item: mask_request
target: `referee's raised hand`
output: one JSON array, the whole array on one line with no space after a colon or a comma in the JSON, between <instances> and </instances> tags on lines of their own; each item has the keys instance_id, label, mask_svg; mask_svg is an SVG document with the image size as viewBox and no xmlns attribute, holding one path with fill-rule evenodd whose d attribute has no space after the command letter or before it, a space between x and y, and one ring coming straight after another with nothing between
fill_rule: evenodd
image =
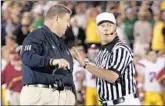
<instances>
[{"instance_id":1,"label":"referee's raised hand","mask_svg":"<svg viewBox=\"0 0 165 106\"><path fill-rule=\"evenodd\" d=\"M73 53L74 51L74 56L73 57L79 62L81 66L84 66L85 64L85 58L82 57L77 49L73 47L72 50Z\"/></svg>"}]
</instances>

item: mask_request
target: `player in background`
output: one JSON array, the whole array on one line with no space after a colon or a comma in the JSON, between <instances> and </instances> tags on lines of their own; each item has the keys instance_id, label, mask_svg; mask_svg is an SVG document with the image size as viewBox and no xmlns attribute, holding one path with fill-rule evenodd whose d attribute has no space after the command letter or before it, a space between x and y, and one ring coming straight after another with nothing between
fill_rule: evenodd
<instances>
[{"instance_id":1,"label":"player in background","mask_svg":"<svg viewBox=\"0 0 165 106\"><path fill-rule=\"evenodd\" d=\"M93 75L88 71L81 66L80 65L75 59L74 62L74 66L73 73L73 77L76 88L77 93L77 97L78 103L82 104L83 102L86 105L101 105L98 100L98 96L96 86L96 77ZM75 46L76 49L80 52L84 59L85 57L87 61L95 62L94 61L94 60L99 50L99 49L95 44L91 44L88 49L88 53L86 54L84 49L83 46ZM74 55L73 53L72 55ZM72 54L72 51L71 52Z\"/></svg>"},{"instance_id":2,"label":"player in background","mask_svg":"<svg viewBox=\"0 0 165 106\"><path fill-rule=\"evenodd\" d=\"M85 68L85 81L84 79L85 83L85 88L86 86L85 95L85 105L93 105L91 106L97 105L101 105L101 104L98 99L98 95L96 87L96 77L87 70ZM93 62L94 64L95 58L97 55L99 51L99 46L98 48L95 44L91 44L89 48L88 47L87 61Z\"/></svg>"},{"instance_id":3,"label":"player in background","mask_svg":"<svg viewBox=\"0 0 165 106\"><path fill-rule=\"evenodd\" d=\"M77 60L74 59L73 62L74 63L73 68L73 80L76 88L77 102L79 104L83 104L84 102L84 94L85 90L83 82L84 83L84 81L83 81L85 76L85 71L83 67L81 66L80 65ZM83 46L75 46L76 49L80 51L81 55L85 58L86 58L86 52L85 54ZM72 53L72 49L70 49L70 53L74 56L73 51Z\"/></svg>"},{"instance_id":4,"label":"player in background","mask_svg":"<svg viewBox=\"0 0 165 106\"><path fill-rule=\"evenodd\" d=\"M141 62L142 58L140 55L136 55L136 53L134 59L136 71L136 77L137 89L136 87L137 91L137 95L139 96L140 103L141 101L141 104L144 98L144 92L142 88L143 84L142 79L143 81L142 75L144 71L144 65L139 62L140 60Z\"/></svg>"},{"instance_id":5,"label":"player in background","mask_svg":"<svg viewBox=\"0 0 165 106\"><path fill-rule=\"evenodd\" d=\"M19 50L17 48L13 48L13 49L14 50L10 51L10 55L9 56L11 60L10 61L4 69L2 73L2 80L1 84L6 84L6 98L9 105L20 105L20 94L22 87L22 63L19 56Z\"/></svg>"},{"instance_id":6,"label":"player in background","mask_svg":"<svg viewBox=\"0 0 165 106\"><path fill-rule=\"evenodd\" d=\"M141 86L145 93L144 94L144 100L143 104L146 105L163 105L163 99L162 86L157 82L156 78L161 69L165 66L165 62L164 58L162 58L158 57L156 52L154 51L149 51L147 55L147 59L140 60L139 63L143 65L143 70L142 68L143 72L141 74L142 78L141 83L143 83L143 86Z\"/></svg>"},{"instance_id":7,"label":"player in background","mask_svg":"<svg viewBox=\"0 0 165 106\"><path fill-rule=\"evenodd\" d=\"M164 103L165 105L165 67L158 73L157 77L157 81L163 86L163 93Z\"/></svg>"},{"instance_id":8,"label":"player in background","mask_svg":"<svg viewBox=\"0 0 165 106\"><path fill-rule=\"evenodd\" d=\"M158 73L157 77L157 81L163 86L163 92L164 96L163 94L164 100L164 105L165 103L165 67ZM165 51L161 51L160 53L159 51L159 57L164 58L165 60Z\"/></svg>"}]
</instances>

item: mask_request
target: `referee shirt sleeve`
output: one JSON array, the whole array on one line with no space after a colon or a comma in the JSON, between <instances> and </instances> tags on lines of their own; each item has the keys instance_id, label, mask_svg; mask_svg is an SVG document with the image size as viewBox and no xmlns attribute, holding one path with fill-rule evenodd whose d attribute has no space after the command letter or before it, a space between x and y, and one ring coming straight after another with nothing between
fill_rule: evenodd
<instances>
[{"instance_id":1,"label":"referee shirt sleeve","mask_svg":"<svg viewBox=\"0 0 165 106\"><path fill-rule=\"evenodd\" d=\"M122 47L120 47L112 51L112 54L110 58L109 64L109 68L108 69L115 72L120 76L126 68L128 64L129 63L131 58L130 54L128 50Z\"/></svg>"}]
</instances>

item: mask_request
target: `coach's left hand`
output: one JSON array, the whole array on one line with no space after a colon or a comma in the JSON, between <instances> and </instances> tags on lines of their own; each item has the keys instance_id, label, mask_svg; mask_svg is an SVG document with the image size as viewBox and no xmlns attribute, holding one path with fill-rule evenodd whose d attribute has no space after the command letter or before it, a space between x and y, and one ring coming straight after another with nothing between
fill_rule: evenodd
<instances>
[{"instance_id":1,"label":"coach's left hand","mask_svg":"<svg viewBox=\"0 0 165 106\"><path fill-rule=\"evenodd\" d=\"M84 66L85 64L85 58L82 57L77 49L73 47L72 50L73 53L74 51L74 56L73 57L79 62L81 66Z\"/></svg>"}]
</instances>

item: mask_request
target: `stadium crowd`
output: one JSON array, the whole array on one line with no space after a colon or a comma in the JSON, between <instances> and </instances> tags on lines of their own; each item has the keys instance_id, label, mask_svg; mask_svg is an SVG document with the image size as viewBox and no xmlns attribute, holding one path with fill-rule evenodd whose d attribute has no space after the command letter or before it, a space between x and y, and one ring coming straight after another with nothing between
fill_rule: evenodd
<instances>
[{"instance_id":1,"label":"stadium crowd","mask_svg":"<svg viewBox=\"0 0 165 106\"><path fill-rule=\"evenodd\" d=\"M83 57L90 60L94 62L94 60L98 52L100 45L100 39L97 33L95 19L98 14L104 11L110 12L114 14L117 20L117 32L120 39L122 41L131 47L135 55L134 59L135 59L137 74L137 87L139 98L143 104L158 104L162 105L165 104L165 96L163 92L165 88L165 1L150 1L148 0L140 1L83 1L84 2L76 1L73 2L69 1L11 1L1 1L1 37L2 69L1 73L2 95L2 101L4 105L19 105L19 96L22 86L21 82L22 76L22 67L21 69L22 62L20 61L19 54L21 51L21 47L22 43L25 38L31 31L41 27L44 24L43 19L45 14L49 8L53 5L58 4L62 4L66 6L72 10L72 16L70 22L70 26L66 32L64 39L66 44L70 49L71 54L72 52L72 46L76 47L81 53ZM77 102L80 104L92 105L96 105L100 104L98 99L95 82L96 80L94 76L83 68L79 64L75 59L74 61L74 67L73 74L77 92Z\"/></svg>"}]
</instances>

